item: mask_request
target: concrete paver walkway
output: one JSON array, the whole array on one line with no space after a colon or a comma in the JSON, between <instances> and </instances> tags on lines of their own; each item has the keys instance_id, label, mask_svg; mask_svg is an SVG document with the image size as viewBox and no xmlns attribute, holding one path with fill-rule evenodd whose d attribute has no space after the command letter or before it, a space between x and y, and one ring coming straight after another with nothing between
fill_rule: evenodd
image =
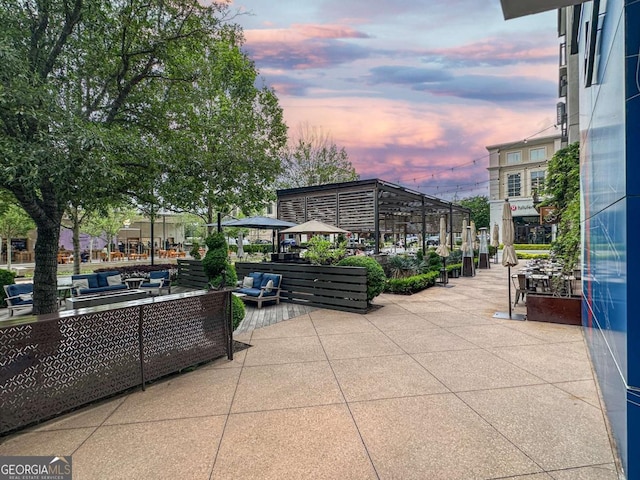
<instances>
[{"instance_id":1,"label":"concrete paver walkway","mask_svg":"<svg viewBox=\"0 0 640 480\"><path fill-rule=\"evenodd\" d=\"M74 478L81 479L391 479L432 479L613 480L619 478L581 327L492 319L494 312L507 310L506 270L499 265L472 278L452 279L453 288L436 287L412 296L381 295L373 302L381 307L364 316L319 309L292 319L240 334L236 339L252 344L231 362L222 359L192 372L169 378L140 391L94 405L0 440L0 455L52 454L73 456Z\"/></svg>"}]
</instances>

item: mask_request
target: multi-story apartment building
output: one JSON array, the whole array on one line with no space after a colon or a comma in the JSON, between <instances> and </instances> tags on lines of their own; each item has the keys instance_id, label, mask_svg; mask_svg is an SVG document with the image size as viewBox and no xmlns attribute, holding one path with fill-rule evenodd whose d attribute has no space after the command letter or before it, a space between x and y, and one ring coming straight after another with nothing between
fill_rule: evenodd
<instances>
[{"instance_id":1,"label":"multi-story apartment building","mask_svg":"<svg viewBox=\"0 0 640 480\"><path fill-rule=\"evenodd\" d=\"M548 243L553 239L555 226L541 221L540 214L534 207L534 199L544 185L548 161L562 145L562 135L556 135L494 145L486 147L490 154L489 171L490 182L489 191L490 217L491 225L495 223L501 225L502 211L504 200L508 198L512 208L515 225L515 243Z\"/></svg>"}]
</instances>

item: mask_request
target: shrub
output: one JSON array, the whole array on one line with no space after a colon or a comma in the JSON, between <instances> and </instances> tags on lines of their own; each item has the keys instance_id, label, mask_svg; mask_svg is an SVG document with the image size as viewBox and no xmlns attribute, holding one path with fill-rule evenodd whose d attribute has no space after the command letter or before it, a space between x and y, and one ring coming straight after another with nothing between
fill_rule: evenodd
<instances>
[{"instance_id":1,"label":"shrub","mask_svg":"<svg viewBox=\"0 0 640 480\"><path fill-rule=\"evenodd\" d=\"M549 250L552 246L548 244L514 244L514 249L517 250ZM503 248L503 245L501 245L501 248Z\"/></svg>"},{"instance_id":2,"label":"shrub","mask_svg":"<svg viewBox=\"0 0 640 480\"><path fill-rule=\"evenodd\" d=\"M232 295L232 330L235 330L237 328L244 318L246 313L245 306L243 302L238 296Z\"/></svg>"},{"instance_id":3,"label":"shrub","mask_svg":"<svg viewBox=\"0 0 640 480\"><path fill-rule=\"evenodd\" d=\"M397 294L412 294L430 287L434 285L440 273L435 271L427 273L404 278L388 280L386 285L385 292Z\"/></svg>"},{"instance_id":4,"label":"shrub","mask_svg":"<svg viewBox=\"0 0 640 480\"><path fill-rule=\"evenodd\" d=\"M447 264L446 267L448 274L450 274L455 270L461 270L462 266L462 263L456 263L454 264Z\"/></svg>"},{"instance_id":5,"label":"shrub","mask_svg":"<svg viewBox=\"0 0 640 480\"><path fill-rule=\"evenodd\" d=\"M148 278L151 271L159 271L168 270L170 273L170 280L175 280L177 276L177 265L173 264L161 264L149 265L142 264L140 265L125 265L117 267L99 268L92 271L83 271L80 273L94 273L117 270L120 274L122 279L135 278Z\"/></svg>"},{"instance_id":6,"label":"shrub","mask_svg":"<svg viewBox=\"0 0 640 480\"><path fill-rule=\"evenodd\" d=\"M520 252L516 252L518 260L519 259L527 260L536 259L549 259L550 257L549 253L544 253L536 254Z\"/></svg>"},{"instance_id":7,"label":"shrub","mask_svg":"<svg viewBox=\"0 0 640 480\"><path fill-rule=\"evenodd\" d=\"M387 279L381 266L375 259L364 256L352 256L343 259L336 264L339 266L353 266L366 268L367 272L367 301L369 302L384 291L385 286Z\"/></svg>"},{"instance_id":8,"label":"shrub","mask_svg":"<svg viewBox=\"0 0 640 480\"><path fill-rule=\"evenodd\" d=\"M194 241L191 248L189 254L190 252L191 257L198 260L201 259L201 255L199 251L200 247L200 244L196 241Z\"/></svg>"},{"instance_id":9,"label":"shrub","mask_svg":"<svg viewBox=\"0 0 640 480\"><path fill-rule=\"evenodd\" d=\"M6 299L6 293L4 289L4 285L10 285L15 283L15 277L16 273L12 271L0 269L0 303L2 306L6 306L5 297Z\"/></svg>"},{"instance_id":10,"label":"shrub","mask_svg":"<svg viewBox=\"0 0 640 480\"><path fill-rule=\"evenodd\" d=\"M311 238L307 244L307 251L305 254L305 259L316 265L329 265L334 263L344 257L346 253L345 244L341 243L338 247L334 247L331 241L323 239L322 237L316 236Z\"/></svg>"},{"instance_id":11,"label":"shrub","mask_svg":"<svg viewBox=\"0 0 640 480\"><path fill-rule=\"evenodd\" d=\"M223 233L213 233L205 240L208 250L202 262L204 270L208 277L211 284L217 287L222 284L224 275L224 281L225 285L234 284L237 279L235 272L228 260L228 247Z\"/></svg>"}]
</instances>

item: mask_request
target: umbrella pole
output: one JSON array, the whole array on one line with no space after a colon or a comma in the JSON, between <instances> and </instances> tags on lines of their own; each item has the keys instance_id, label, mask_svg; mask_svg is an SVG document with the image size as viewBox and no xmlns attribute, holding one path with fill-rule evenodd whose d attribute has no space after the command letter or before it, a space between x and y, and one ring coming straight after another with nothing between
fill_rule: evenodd
<instances>
[{"instance_id":1,"label":"umbrella pole","mask_svg":"<svg viewBox=\"0 0 640 480\"><path fill-rule=\"evenodd\" d=\"M512 317L512 313L511 296L511 279L510 266L508 266L508 292L509 312L509 319L513 318Z\"/></svg>"},{"instance_id":2,"label":"umbrella pole","mask_svg":"<svg viewBox=\"0 0 640 480\"><path fill-rule=\"evenodd\" d=\"M446 285L448 282L448 277L446 269L446 257L442 257L443 262L442 271L442 277L443 285Z\"/></svg>"}]
</instances>

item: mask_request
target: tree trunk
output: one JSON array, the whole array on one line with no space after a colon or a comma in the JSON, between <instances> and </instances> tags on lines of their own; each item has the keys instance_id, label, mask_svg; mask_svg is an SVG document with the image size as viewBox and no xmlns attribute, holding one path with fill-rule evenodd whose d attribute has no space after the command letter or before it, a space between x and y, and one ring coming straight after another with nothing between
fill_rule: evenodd
<instances>
[{"instance_id":1,"label":"tree trunk","mask_svg":"<svg viewBox=\"0 0 640 480\"><path fill-rule=\"evenodd\" d=\"M74 217L73 228L73 234L72 238L74 255L73 270L74 274L80 274L80 265L81 261L80 252L80 226L78 221L77 212L77 207L76 209L76 213Z\"/></svg>"},{"instance_id":2,"label":"tree trunk","mask_svg":"<svg viewBox=\"0 0 640 480\"><path fill-rule=\"evenodd\" d=\"M57 289L57 253L59 241L60 229L59 225L52 227L50 222L46 219L36 222L38 236L35 248L34 293L34 305L33 312L35 315L57 312L58 308Z\"/></svg>"},{"instance_id":3,"label":"tree trunk","mask_svg":"<svg viewBox=\"0 0 640 480\"><path fill-rule=\"evenodd\" d=\"M9 236L6 241L7 243L7 270L9 270L10 272L12 265L11 258L12 254L11 249L11 237Z\"/></svg>"}]
</instances>

